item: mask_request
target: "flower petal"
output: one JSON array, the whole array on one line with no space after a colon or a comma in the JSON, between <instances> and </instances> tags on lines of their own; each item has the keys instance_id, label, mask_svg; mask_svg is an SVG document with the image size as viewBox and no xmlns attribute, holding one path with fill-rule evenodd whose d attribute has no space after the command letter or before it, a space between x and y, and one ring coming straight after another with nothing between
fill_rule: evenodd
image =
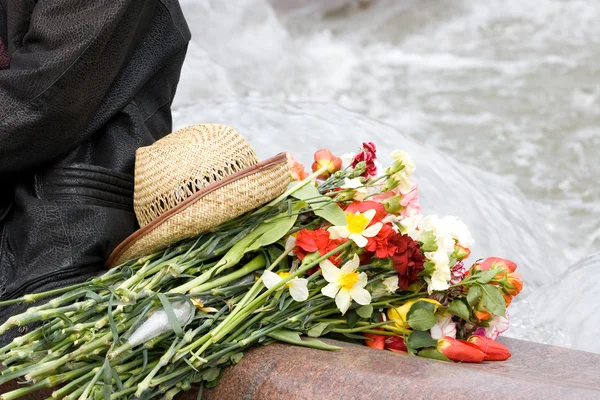
<instances>
[{"instance_id":1,"label":"flower petal","mask_svg":"<svg viewBox=\"0 0 600 400\"><path fill-rule=\"evenodd\" d=\"M321 289L321 293L326 296L331 298L335 298L337 293L339 292L340 288L337 284L333 283L331 283Z\"/></svg>"},{"instance_id":2,"label":"flower petal","mask_svg":"<svg viewBox=\"0 0 600 400\"><path fill-rule=\"evenodd\" d=\"M359 247L363 248L364 247L368 244L368 239L363 236L359 234L350 234L349 237L349 239L353 240L355 244Z\"/></svg>"},{"instance_id":3,"label":"flower petal","mask_svg":"<svg viewBox=\"0 0 600 400\"><path fill-rule=\"evenodd\" d=\"M368 279L367 274L363 272L362 271L359 275L359 280L355 285L354 287L364 287L367 285Z\"/></svg>"},{"instance_id":4,"label":"flower petal","mask_svg":"<svg viewBox=\"0 0 600 400\"><path fill-rule=\"evenodd\" d=\"M280 276L275 273L271 271L266 270L263 272L262 279L264 284L269 290L283 280Z\"/></svg>"},{"instance_id":5,"label":"flower petal","mask_svg":"<svg viewBox=\"0 0 600 400\"><path fill-rule=\"evenodd\" d=\"M363 237L373 237L377 235L380 231L384 225L380 222L378 222L369 227L362 232Z\"/></svg>"},{"instance_id":6,"label":"flower petal","mask_svg":"<svg viewBox=\"0 0 600 400\"><path fill-rule=\"evenodd\" d=\"M354 271L358 268L360 261L360 260L359 256L355 253L352 259L344 264L341 268L340 271L340 275L342 274L346 274Z\"/></svg>"},{"instance_id":7,"label":"flower petal","mask_svg":"<svg viewBox=\"0 0 600 400\"><path fill-rule=\"evenodd\" d=\"M304 301L308 298L309 294L307 287L308 280L304 278L296 278L290 281L289 291L291 296L295 301L300 302Z\"/></svg>"},{"instance_id":8,"label":"flower petal","mask_svg":"<svg viewBox=\"0 0 600 400\"><path fill-rule=\"evenodd\" d=\"M356 284L350 291L351 296L358 304L362 305L366 305L370 304L371 300L371 295L366 289L359 287Z\"/></svg>"},{"instance_id":9,"label":"flower petal","mask_svg":"<svg viewBox=\"0 0 600 400\"><path fill-rule=\"evenodd\" d=\"M323 276L327 282L336 282L340 277L342 273L330 260L325 260L320 263L320 265Z\"/></svg>"},{"instance_id":10,"label":"flower petal","mask_svg":"<svg viewBox=\"0 0 600 400\"><path fill-rule=\"evenodd\" d=\"M340 310L342 314L343 316L350 306L352 301L351 302L351 297L350 292L346 289L341 289L337 294L335 297L335 301L337 306Z\"/></svg>"},{"instance_id":11,"label":"flower petal","mask_svg":"<svg viewBox=\"0 0 600 400\"><path fill-rule=\"evenodd\" d=\"M374 209L370 209L366 211L362 214L368 219L369 222L373 219L376 214L376 210Z\"/></svg>"}]
</instances>

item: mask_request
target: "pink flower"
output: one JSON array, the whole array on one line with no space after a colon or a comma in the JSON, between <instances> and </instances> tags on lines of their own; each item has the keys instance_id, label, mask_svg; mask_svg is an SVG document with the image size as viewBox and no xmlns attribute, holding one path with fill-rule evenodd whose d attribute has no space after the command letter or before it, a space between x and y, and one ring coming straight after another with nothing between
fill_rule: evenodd
<instances>
[{"instance_id":1,"label":"pink flower","mask_svg":"<svg viewBox=\"0 0 600 400\"><path fill-rule=\"evenodd\" d=\"M411 187L405 194L401 192L402 198L400 204L404 207L401 213L402 217L408 217L422 213L418 198L418 185L413 181Z\"/></svg>"},{"instance_id":2,"label":"pink flower","mask_svg":"<svg viewBox=\"0 0 600 400\"><path fill-rule=\"evenodd\" d=\"M467 269L462 262L457 262L451 270L451 279L450 283L454 285L462 281L465 276L466 272L468 271Z\"/></svg>"},{"instance_id":3,"label":"pink flower","mask_svg":"<svg viewBox=\"0 0 600 400\"><path fill-rule=\"evenodd\" d=\"M443 337L447 337L456 338L456 325L452 319L452 315L445 316L443 315L436 315L436 324L430 330L431 337L434 339L440 339Z\"/></svg>"},{"instance_id":4,"label":"pink flower","mask_svg":"<svg viewBox=\"0 0 600 400\"><path fill-rule=\"evenodd\" d=\"M494 315L493 319L487 321L489 326L485 328L480 327L473 332L473 336L474 335L484 336L495 341L499 335L509 329L510 322L510 318L507 312L506 317Z\"/></svg>"}]
</instances>

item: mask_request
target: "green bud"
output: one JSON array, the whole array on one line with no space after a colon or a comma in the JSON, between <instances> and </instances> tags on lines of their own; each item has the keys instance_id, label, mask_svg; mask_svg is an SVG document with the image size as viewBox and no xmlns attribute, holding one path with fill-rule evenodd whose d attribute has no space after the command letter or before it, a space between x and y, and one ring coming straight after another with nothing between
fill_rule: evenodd
<instances>
[{"instance_id":1,"label":"green bud","mask_svg":"<svg viewBox=\"0 0 600 400\"><path fill-rule=\"evenodd\" d=\"M404 169L404 166L401 161L397 160L389 167L388 166L387 173L390 175L392 175Z\"/></svg>"},{"instance_id":2,"label":"green bud","mask_svg":"<svg viewBox=\"0 0 600 400\"><path fill-rule=\"evenodd\" d=\"M350 189L346 189L346 190L341 191L336 194L336 201L339 202L344 202L354 200L355 190Z\"/></svg>"},{"instance_id":3,"label":"green bud","mask_svg":"<svg viewBox=\"0 0 600 400\"><path fill-rule=\"evenodd\" d=\"M366 169L366 164L365 161L357 163L357 164L354 168L353 172L351 173L349 177L352 178L360 177L361 176L365 173Z\"/></svg>"},{"instance_id":4,"label":"green bud","mask_svg":"<svg viewBox=\"0 0 600 400\"><path fill-rule=\"evenodd\" d=\"M385 194L386 193L394 189L399 186L399 181L397 180L392 176L390 176L385 182L382 188L382 190Z\"/></svg>"},{"instance_id":5,"label":"green bud","mask_svg":"<svg viewBox=\"0 0 600 400\"><path fill-rule=\"evenodd\" d=\"M399 196L393 196L384 200L382 203L386 211L390 214L396 215L400 213L404 208L401 204L401 197Z\"/></svg>"}]
</instances>

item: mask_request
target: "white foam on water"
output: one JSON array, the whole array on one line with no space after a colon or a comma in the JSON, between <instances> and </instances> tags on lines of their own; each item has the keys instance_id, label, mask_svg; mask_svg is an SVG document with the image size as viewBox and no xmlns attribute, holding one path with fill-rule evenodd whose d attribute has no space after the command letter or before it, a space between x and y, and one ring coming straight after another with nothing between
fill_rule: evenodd
<instances>
[{"instance_id":1,"label":"white foam on water","mask_svg":"<svg viewBox=\"0 0 600 400\"><path fill-rule=\"evenodd\" d=\"M600 350L582 339L579 326L599 332L600 323L587 322L586 310L572 312L568 326L536 296L542 288L565 285L562 296L575 299L591 291L594 280L568 273L580 258L600 248L600 162L596 161L600 150L600 77L596 61L600 56L600 4L584 1L459 0L455 1L375 0L371 2L351 0L240 0L225 2L218 0L180 0L193 35L174 107L175 126L206 122L228 123L245 135L263 158L282 150L291 150L306 161L318 146L351 152L364 140L377 141L383 154L394 148L406 148L416 159L424 209L430 212L459 215L472 229L477 240L475 256L498 255L516 260L526 280L525 295L531 295L531 302L516 302L513 335L548 342ZM535 318L546 318L542 328Z\"/></svg>"}]
</instances>

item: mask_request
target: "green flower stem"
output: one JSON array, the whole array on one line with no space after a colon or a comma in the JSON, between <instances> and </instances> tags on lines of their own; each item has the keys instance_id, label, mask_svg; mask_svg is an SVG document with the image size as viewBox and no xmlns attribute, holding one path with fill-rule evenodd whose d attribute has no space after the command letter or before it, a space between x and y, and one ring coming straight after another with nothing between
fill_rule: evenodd
<instances>
[{"instance_id":1,"label":"green flower stem","mask_svg":"<svg viewBox=\"0 0 600 400\"><path fill-rule=\"evenodd\" d=\"M287 189L284 193L264 206L260 209L255 212L256 213L262 211L266 208L276 205L290 196L294 193L302 188L308 184L312 183L316 178L322 174L327 171L328 167L324 166L303 180L299 182L291 188Z\"/></svg>"},{"instance_id":2,"label":"green flower stem","mask_svg":"<svg viewBox=\"0 0 600 400\"><path fill-rule=\"evenodd\" d=\"M118 392L111 394L111 395L110 399L113 400L122 399L126 396L135 392L136 391L136 387L130 387Z\"/></svg>"},{"instance_id":3,"label":"green flower stem","mask_svg":"<svg viewBox=\"0 0 600 400\"><path fill-rule=\"evenodd\" d=\"M264 255L260 254L254 258L244 266L234 272L206 283L198 286L189 290L189 294L193 294L206 291L225 284L243 277L248 274L257 270L265 267L266 261Z\"/></svg>"},{"instance_id":4,"label":"green flower stem","mask_svg":"<svg viewBox=\"0 0 600 400\"><path fill-rule=\"evenodd\" d=\"M89 366L87 367L57 375L48 377L41 381L33 385L24 387L4 394L0 396L0 400L12 400L44 388L50 388L61 384L67 381L75 379L93 370L96 366Z\"/></svg>"},{"instance_id":5,"label":"green flower stem","mask_svg":"<svg viewBox=\"0 0 600 400\"><path fill-rule=\"evenodd\" d=\"M177 339L174 339L169 349L164 355L160 357L159 362L154 367L144 378L141 383L138 384L136 392L136 396L141 396L149 387L150 382L158 372L161 368L168 364L171 359L175 353L176 348L178 341Z\"/></svg>"},{"instance_id":6,"label":"green flower stem","mask_svg":"<svg viewBox=\"0 0 600 400\"><path fill-rule=\"evenodd\" d=\"M174 387L166 391L164 396L166 400L170 400L174 399L176 395L182 391L182 389L178 387Z\"/></svg>"},{"instance_id":7,"label":"green flower stem","mask_svg":"<svg viewBox=\"0 0 600 400\"><path fill-rule=\"evenodd\" d=\"M335 249L300 268L289 276L283 279L277 284L264 292L258 297L242 308L240 308L238 320L246 317L262 304L264 303L268 296L286 284L291 280L305 273L312 268L317 265L322 261L327 259L331 256L351 246L353 242L349 241L342 244ZM225 321L209 333L212 337L215 343L222 339L226 334L235 328L236 324L230 324Z\"/></svg>"},{"instance_id":8,"label":"green flower stem","mask_svg":"<svg viewBox=\"0 0 600 400\"><path fill-rule=\"evenodd\" d=\"M32 371L27 372L26 379L30 379L44 375L57 369L68 362L76 359L81 356L87 355L94 350L109 346L112 339L112 333L109 332L94 340L83 345L77 349L53 361L42 364ZM124 324L116 327L119 334L121 333L134 323L134 320L130 320Z\"/></svg>"},{"instance_id":9,"label":"green flower stem","mask_svg":"<svg viewBox=\"0 0 600 400\"><path fill-rule=\"evenodd\" d=\"M89 371L78 378L72 381L68 384L57 390L52 393L52 398L58 399L63 398L67 395L74 391L76 388L83 387L82 383L92 378L96 372L94 370L95 366Z\"/></svg>"}]
</instances>

